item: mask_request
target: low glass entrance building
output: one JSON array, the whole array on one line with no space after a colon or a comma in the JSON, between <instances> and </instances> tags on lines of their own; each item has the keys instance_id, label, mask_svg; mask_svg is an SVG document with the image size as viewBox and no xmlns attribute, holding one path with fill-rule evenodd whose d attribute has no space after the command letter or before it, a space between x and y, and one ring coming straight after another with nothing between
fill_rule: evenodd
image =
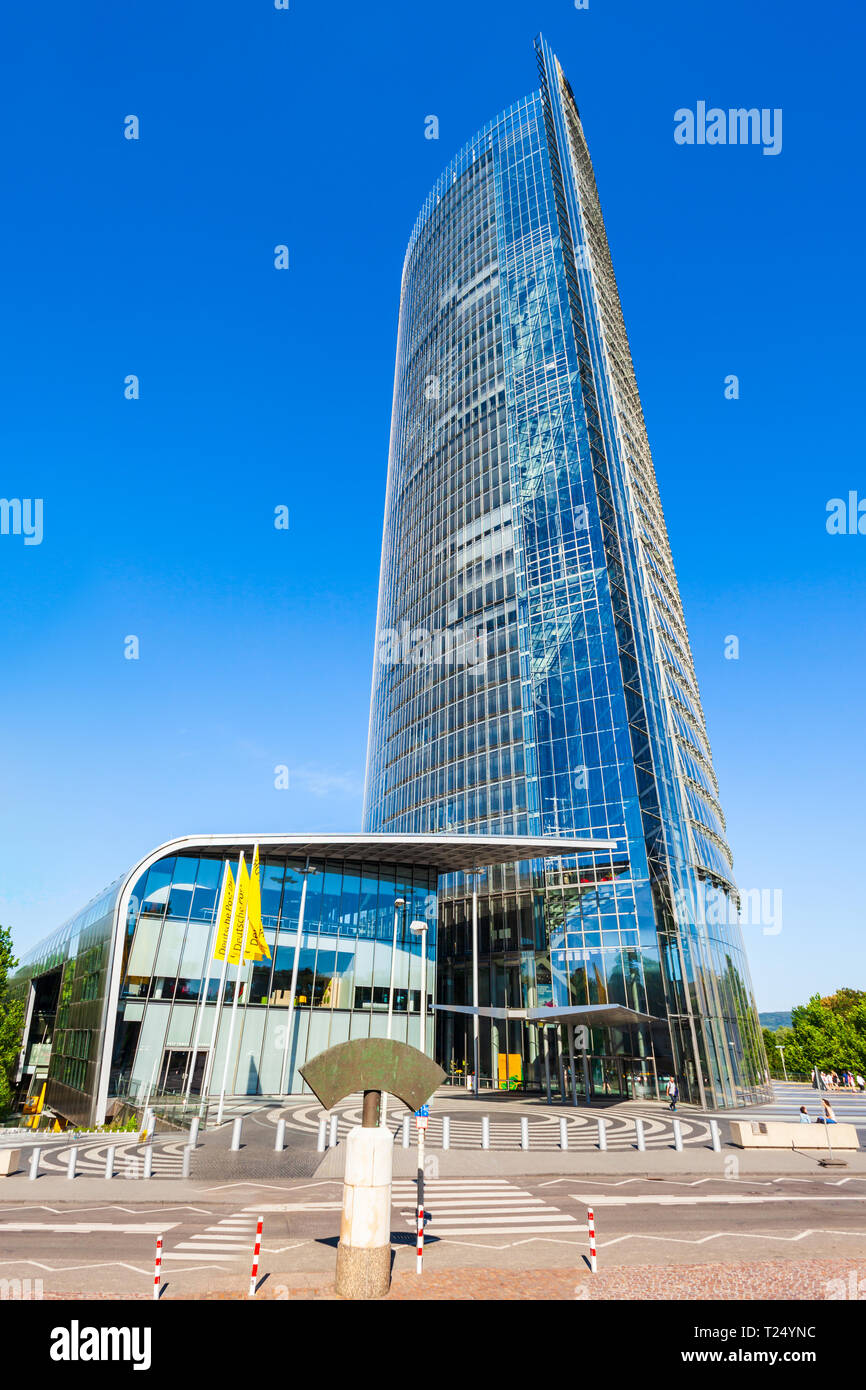
<instances>
[{"instance_id":1,"label":"low glass entrance building","mask_svg":"<svg viewBox=\"0 0 866 1390\"><path fill-rule=\"evenodd\" d=\"M45 1105L64 1119L78 1124L102 1123L113 1102L155 1096L216 1095L276 1095L298 1093L304 1088L298 1069L307 1058L350 1038L388 1036L422 1047L422 1017L426 1026L426 1051L433 1052L432 1009L436 986L438 886L442 874L479 871L524 856L584 854L611 847L605 842L543 838L360 834L184 837L155 849L33 950L22 963L12 982L26 1002L26 1022L17 1079L22 1098L46 1077ZM262 916L271 959L228 969L220 1008L220 963L213 960L214 927L224 861L236 872L241 852L249 864L256 843L260 848ZM421 951L426 949L429 961L426 1009L421 1011ZM238 1004L233 1028L230 1020L237 982Z\"/></svg>"}]
</instances>

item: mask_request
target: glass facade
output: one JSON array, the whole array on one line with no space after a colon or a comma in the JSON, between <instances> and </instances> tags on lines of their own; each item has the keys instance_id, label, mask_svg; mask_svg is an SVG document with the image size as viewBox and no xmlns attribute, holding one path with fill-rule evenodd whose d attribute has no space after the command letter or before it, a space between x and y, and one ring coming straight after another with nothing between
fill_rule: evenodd
<instances>
[{"instance_id":1,"label":"glass facade","mask_svg":"<svg viewBox=\"0 0 866 1390\"><path fill-rule=\"evenodd\" d=\"M16 974L13 986L31 1002L30 1018L42 1017L33 999L57 999L45 1104L75 1123L93 1123L107 1080L107 1098L140 1100L149 1092L160 1095L199 1094L209 1073L208 1094L218 1094L222 1085L238 967L229 965L212 1060L210 1056L222 964L213 960L213 931L224 861L218 850L190 845L183 853L155 858L140 875L123 878L30 954ZM349 1038L386 1036L393 944L395 940L391 1037L420 1046L422 945L426 940L428 1018L434 994L437 927L437 875L433 867L270 855L261 847L262 917L272 959L241 966L237 1013L227 1074L227 1094L276 1094L303 1090L299 1069L305 1059ZM287 1035L292 976L297 945L298 965L291 1038ZM299 914L304 876L307 884L299 946ZM410 923L427 922L427 934L410 932ZM28 1025L25 1052L37 1036ZM228 860L237 872L237 856Z\"/></svg>"},{"instance_id":2,"label":"glass facade","mask_svg":"<svg viewBox=\"0 0 866 1390\"><path fill-rule=\"evenodd\" d=\"M641 1094L675 1073L686 1099L718 1107L749 1103L766 1095L766 1063L738 921L738 898L701 703L591 162L574 97L554 54L538 39L539 90L487 124L457 155L429 194L412 232L403 271L368 752L364 829L383 832L587 835L618 841L617 852L490 870L481 885L479 1005L624 1003L659 1022L591 1032L584 1085L606 1093ZM471 1021L446 1006L472 1003L469 884L456 874L443 882L438 969L438 1059L459 1068L472 1056ZM530 1086L565 1058L566 1033L482 1020L481 1071L497 1085L515 1071ZM724 908L707 913L708 894Z\"/></svg>"},{"instance_id":3,"label":"glass facade","mask_svg":"<svg viewBox=\"0 0 866 1390\"><path fill-rule=\"evenodd\" d=\"M36 947L24 960L9 985L27 1004L27 1031L20 1070L24 1078L37 1072L29 1066L37 1049L48 1050L45 1104L76 1124L91 1123L110 994L109 975L116 911L124 880L119 879Z\"/></svg>"},{"instance_id":4,"label":"glass facade","mask_svg":"<svg viewBox=\"0 0 866 1390\"><path fill-rule=\"evenodd\" d=\"M304 1089L297 1069L305 1059L350 1038L385 1036L396 898L405 900L397 915L392 1037L418 1045L420 1037L421 940L409 931L410 921L428 921L428 955L436 954L436 876L427 869L323 860L310 862L298 963L292 1038L286 1035L305 861L262 857L262 917L271 958L241 967L238 1013L227 1081L228 1094L273 1094ZM218 1000L220 965L208 959L223 860L188 856L162 859L150 867L134 890L127 921L109 1095L139 1094L153 1084L162 1092L185 1088L196 1031L199 1036L198 1070L204 1074ZM218 1029L209 1092L220 1093L230 1028L230 1009L225 1009ZM224 1001L233 1001L238 967L227 967ZM428 1002L432 1001L433 967L428 972ZM200 1077L193 1076L192 1094L200 1092Z\"/></svg>"}]
</instances>

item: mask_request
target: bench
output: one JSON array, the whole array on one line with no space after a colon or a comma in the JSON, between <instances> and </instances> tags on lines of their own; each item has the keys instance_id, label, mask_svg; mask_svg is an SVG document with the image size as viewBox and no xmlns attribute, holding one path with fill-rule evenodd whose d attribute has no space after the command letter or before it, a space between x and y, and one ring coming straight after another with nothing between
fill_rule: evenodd
<instances>
[{"instance_id":1,"label":"bench","mask_svg":"<svg viewBox=\"0 0 866 1390\"><path fill-rule=\"evenodd\" d=\"M816 1149L860 1149L856 1126L839 1122L830 1126L814 1123L806 1125L798 1122L731 1120L731 1138L734 1145L745 1148Z\"/></svg>"},{"instance_id":2,"label":"bench","mask_svg":"<svg viewBox=\"0 0 866 1390\"><path fill-rule=\"evenodd\" d=\"M11 1175L18 1171L21 1150L13 1148L0 1149L0 1178Z\"/></svg>"}]
</instances>

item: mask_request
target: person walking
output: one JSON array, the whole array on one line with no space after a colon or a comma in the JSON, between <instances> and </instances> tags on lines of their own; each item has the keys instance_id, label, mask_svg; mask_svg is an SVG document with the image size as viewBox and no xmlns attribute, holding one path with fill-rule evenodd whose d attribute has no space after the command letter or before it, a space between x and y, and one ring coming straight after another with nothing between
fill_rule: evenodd
<instances>
[{"instance_id":1,"label":"person walking","mask_svg":"<svg viewBox=\"0 0 866 1390\"><path fill-rule=\"evenodd\" d=\"M672 1076L669 1080L666 1090L669 1101L669 1107L672 1112L676 1112L676 1109L679 1096L679 1091L677 1083Z\"/></svg>"},{"instance_id":2,"label":"person walking","mask_svg":"<svg viewBox=\"0 0 866 1390\"><path fill-rule=\"evenodd\" d=\"M866 1090L866 1081L864 1081L864 1078L859 1072L856 1076L856 1083L858 1088L860 1092Z\"/></svg>"}]
</instances>

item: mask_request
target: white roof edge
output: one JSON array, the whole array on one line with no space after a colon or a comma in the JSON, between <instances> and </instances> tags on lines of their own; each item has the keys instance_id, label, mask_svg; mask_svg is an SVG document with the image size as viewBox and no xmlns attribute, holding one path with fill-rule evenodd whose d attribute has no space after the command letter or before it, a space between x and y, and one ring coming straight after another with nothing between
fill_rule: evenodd
<instances>
[{"instance_id":1,"label":"white roof edge","mask_svg":"<svg viewBox=\"0 0 866 1390\"><path fill-rule=\"evenodd\" d=\"M431 845L454 844L460 846L480 845L518 847L531 845L535 847L527 857L537 857L541 854L596 850L612 850L620 847L621 841L601 838L522 835L469 835L432 833L424 834L389 832L268 832L264 833L226 833L178 836L156 847L153 853L178 845L205 844L221 845L240 843L343 843L374 844L384 842L403 842L413 845ZM540 852L538 846L546 847Z\"/></svg>"}]
</instances>

